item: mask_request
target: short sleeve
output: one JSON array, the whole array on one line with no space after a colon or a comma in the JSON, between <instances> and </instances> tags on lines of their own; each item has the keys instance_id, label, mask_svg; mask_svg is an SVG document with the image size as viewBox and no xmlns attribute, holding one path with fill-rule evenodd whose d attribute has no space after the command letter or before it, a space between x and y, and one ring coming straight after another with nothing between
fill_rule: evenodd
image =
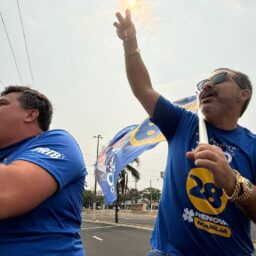
<instances>
[{"instance_id":1,"label":"short sleeve","mask_svg":"<svg viewBox=\"0 0 256 256\"><path fill-rule=\"evenodd\" d=\"M170 137L172 137L178 124L179 120L182 115L184 111L183 109L173 104L162 96L160 96L156 104L156 106L151 121L156 124L167 139L168 141Z\"/></svg>"},{"instance_id":2,"label":"short sleeve","mask_svg":"<svg viewBox=\"0 0 256 256\"><path fill-rule=\"evenodd\" d=\"M65 131L61 130L52 130L43 134L32 140L30 142L23 151L13 160L23 160L31 162L38 165L50 173L54 177L58 184L60 190L65 186L76 179L86 175L87 173L84 160L79 146L75 140L70 134Z\"/></svg>"}]
</instances>

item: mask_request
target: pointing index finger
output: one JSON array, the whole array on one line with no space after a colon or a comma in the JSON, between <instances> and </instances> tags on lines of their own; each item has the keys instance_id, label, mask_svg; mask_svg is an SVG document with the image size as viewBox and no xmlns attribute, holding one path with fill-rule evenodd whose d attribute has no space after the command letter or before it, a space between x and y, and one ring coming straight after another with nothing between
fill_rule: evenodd
<instances>
[{"instance_id":1,"label":"pointing index finger","mask_svg":"<svg viewBox=\"0 0 256 256\"><path fill-rule=\"evenodd\" d=\"M131 20L131 13L129 9L126 9L126 18L125 16L126 21L130 22Z\"/></svg>"}]
</instances>

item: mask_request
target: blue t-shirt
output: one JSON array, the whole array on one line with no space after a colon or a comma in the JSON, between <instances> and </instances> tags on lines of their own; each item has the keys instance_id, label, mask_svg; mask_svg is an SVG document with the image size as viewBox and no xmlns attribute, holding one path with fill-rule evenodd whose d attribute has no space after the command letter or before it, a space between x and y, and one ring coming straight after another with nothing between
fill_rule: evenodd
<instances>
[{"instance_id":1,"label":"blue t-shirt","mask_svg":"<svg viewBox=\"0 0 256 256\"><path fill-rule=\"evenodd\" d=\"M16 217L0 220L0 256L33 256L37 255L48 256L62 256L66 255L73 256L81 256L85 255L79 233L82 220L81 219L82 197L84 186L84 180L87 173L82 154L78 145L74 138L68 132L61 130L51 130L43 133L35 137L30 138L0 150L0 163L8 164L16 160L23 160L31 162L43 168L54 177L58 185L58 191L34 209L23 215Z\"/></svg>"},{"instance_id":2,"label":"blue t-shirt","mask_svg":"<svg viewBox=\"0 0 256 256\"><path fill-rule=\"evenodd\" d=\"M156 105L155 111L152 120L160 129L165 136L168 142L168 155L161 201L159 206L159 210L151 240L152 248L160 250L171 255L198 256L240 256L251 255L253 252L253 246L250 235L250 221L239 208L236 203L229 202L223 190L214 185L212 177L207 169L196 167L193 161L186 158L186 152L196 147L198 143L198 119L197 115L173 105L161 96ZM256 136L246 129L240 126L233 130L229 131L218 129L207 123L207 128L209 143L219 146L224 152L232 168L239 170L240 174L256 184Z\"/></svg>"}]
</instances>

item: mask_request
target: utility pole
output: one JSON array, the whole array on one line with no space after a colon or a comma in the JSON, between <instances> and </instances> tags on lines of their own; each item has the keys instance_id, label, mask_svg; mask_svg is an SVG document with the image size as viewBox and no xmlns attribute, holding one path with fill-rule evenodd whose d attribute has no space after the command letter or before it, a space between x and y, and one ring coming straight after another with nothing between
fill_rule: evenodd
<instances>
[{"instance_id":1,"label":"utility pole","mask_svg":"<svg viewBox=\"0 0 256 256\"><path fill-rule=\"evenodd\" d=\"M119 186L118 182L118 180L116 186L116 190L117 196L115 206L115 223L118 223L118 218L119 204L119 189L118 184Z\"/></svg>"},{"instance_id":2,"label":"utility pole","mask_svg":"<svg viewBox=\"0 0 256 256\"><path fill-rule=\"evenodd\" d=\"M150 178L150 211L152 214L152 183Z\"/></svg>"},{"instance_id":3,"label":"utility pole","mask_svg":"<svg viewBox=\"0 0 256 256\"><path fill-rule=\"evenodd\" d=\"M137 202L137 194L136 196L137 190L137 180L135 177L135 193L134 200L136 204Z\"/></svg>"},{"instance_id":4,"label":"utility pole","mask_svg":"<svg viewBox=\"0 0 256 256\"><path fill-rule=\"evenodd\" d=\"M99 140L103 138L101 135L96 135L98 136L93 136L93 138L97 138L97 144L96 159L94 174L95 176L94 193L93 211L93 220L96 220L96 200L97 186L97 182L96 169L96 165L99 152Z\"/></svg>"}]
</instances>

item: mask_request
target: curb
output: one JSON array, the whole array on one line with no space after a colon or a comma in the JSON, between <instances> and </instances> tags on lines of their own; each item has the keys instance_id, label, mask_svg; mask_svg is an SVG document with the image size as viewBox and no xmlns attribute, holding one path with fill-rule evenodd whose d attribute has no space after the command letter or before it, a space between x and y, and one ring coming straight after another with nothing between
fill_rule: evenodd
<instances>
[{"instance_id":1,"label":"curb","mask_svg":"<svg viewBox=\"0 0 256 256\"><path fill-rule=\"evenodd\" d=\"M144 226L134 225L127 224L117 223L103 221L95 220L84 220L86 224L87 223L92 223L103 224L110 225L114 226L127 227L131 228L144 230L151 231L153 230L153 228Z\"/></svg>"}]
</instances>

